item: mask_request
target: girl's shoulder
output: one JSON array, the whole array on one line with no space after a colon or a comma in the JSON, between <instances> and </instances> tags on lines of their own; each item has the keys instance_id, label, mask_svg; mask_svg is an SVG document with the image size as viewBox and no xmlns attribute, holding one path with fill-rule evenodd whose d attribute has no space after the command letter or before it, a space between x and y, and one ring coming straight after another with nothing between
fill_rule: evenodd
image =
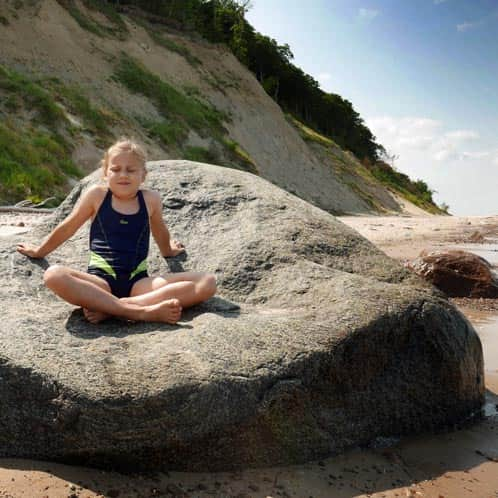
<instances>
[{"instance_id":1,"label":"girl's shoulder","mask_svg":"<svg viewBox=\"0 0 498 498\"><path fill-rule=\"evenodd\" d=\"M98 202L99 203L103 201L108 191L107 187L103 185L96 184L89 187L89 188L85 190L85 196L90 199L94 202Z\"/></svg>"},{"instance_id":2,"label":"girl's shoulder","mask_svg":"<svg viewBox=\"0 0 498 498\"><path fill-rule=\"evenodd\" d=\"M97 184L89 187L85 190L81 197L81 201L80 202L92 211L93 215L97 213L100 207L103 202L108 191L108 188L102 185Z\"/></svg>"},{"instance_id":3,"label":"girl's shoulder","mask_svg":"<svg viewBox=\"0 0 498 498\"><path fill-rule=\"evenodd\" d=\"M158 209L162 212L162 203L160 193L156 191L148 189L141 189L142 194L150 216Z\"/></svg>"},{"instance_id":4,"label":"girl's shoulder","mask_svg":"<svg viewBox=\"0 0 498 498\"><path fill-rule=\"evenodd\" d=\"M105 186L96 184L97 185L92 185L86 189L84 191L83 196L89 200L92 201L102 201L107 193L109 189Z\"/></svg>"}]
</instances>

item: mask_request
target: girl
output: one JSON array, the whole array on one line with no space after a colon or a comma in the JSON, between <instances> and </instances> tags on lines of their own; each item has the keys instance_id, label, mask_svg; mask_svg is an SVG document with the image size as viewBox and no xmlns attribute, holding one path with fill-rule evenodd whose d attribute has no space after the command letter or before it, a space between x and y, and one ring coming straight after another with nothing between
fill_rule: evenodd
<instances>
[{"instance_id":1,"label":"girl","mask_svg":"<svg viewBox=\"0 0 498 498\"><path fill-rule=\"evenodd\" d=\"M44 275L44 282L52 291L71 304L82 307L86 318L92 323L97 323L111 316L134 320L167 322L173 324L180 319L182 309L203 302L215 294L217 285L213 274L187 272L155 277L148 277L146 261L149 247L149 236L151 232L163 256L175 256L184 251L183 245L171 238L162 216L162 205L159 193L140 188L146 176L144 149L129 139L121 139L108 149L101 162L106 186L94 185L83 194L69 216L58 225L38 247L27 244L19 244L17 250L24 255L35 258L43 258L72 236L88 219L92 220L90 231L90 259L87 273L59 265L49 266Z\"/></svg>"}]
</instances>

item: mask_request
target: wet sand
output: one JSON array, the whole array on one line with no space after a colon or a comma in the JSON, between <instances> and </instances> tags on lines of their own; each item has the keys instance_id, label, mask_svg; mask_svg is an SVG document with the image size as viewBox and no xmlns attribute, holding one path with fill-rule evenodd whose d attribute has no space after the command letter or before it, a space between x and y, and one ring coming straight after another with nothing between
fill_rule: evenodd
<instances>
[{"instance_id":1,"label":"wet sand","mask_svg":"<svg viewBox=\"0 0 498 498\"><path fill-rule=\"evenodd\" d=\"M343 498L362 497L498 498L498 417L495 412L498 401L498 308L494 302L477 304L463 300L456 303L473 323L483 342L486 374L487 399L486 410L490 416L468 428L437 435L424 435L405 439L385 441L385 447L352 450L342 455L303 465L220 473L157 473L126 476L117 473L32 460L0 459L0 498L13 497L85 498L94 497L152 497L156 496L241 498L258 497ZM493 248L498 235L498 217L460 218L447 217L407 218L349 217L340 219L359 231L391 256L403 261L414 258L423 250L446 248L469 243L470 238L483 241L473 233L483 234L484 242L481 248L472 243L469 248L498 254ZM8 224L0 216L0 237ZM29 229L33 220L17 230Z\"/></svg>"}]
</instances>

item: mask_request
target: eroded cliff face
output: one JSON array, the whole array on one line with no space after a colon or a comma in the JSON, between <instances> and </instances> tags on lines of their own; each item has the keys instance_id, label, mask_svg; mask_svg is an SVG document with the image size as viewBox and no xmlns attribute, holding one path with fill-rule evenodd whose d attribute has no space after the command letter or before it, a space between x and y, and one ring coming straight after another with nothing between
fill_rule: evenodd
<instances>
[{"instance_id":1,"label":"eroded cliff face","mask_svg":"<svg viewBox=\"0 0 498 498\"><path fill-rule=\"evenodd\" d=\"M209 157L204 162L227 164L251 171L309 202L331 213L360 213L402 210L394 197L372 177L364 180L354 173L359 167L358 161L350 154L324 154L304 140L296 128L286 118L276 103L268 96L255 78L225 47L211 44L163 26L151 25L137 14L121 15L129 32L125 37L99 36L85 29L55 0L39 0L16 10L8 1L2 15L6 22L0 25L0 63L42 83L48 78L56 78L66 85L75 86L110 119L110 136L103 137L86 129L77 115L65 109L72 131L66 134L73 145L74 161L87 173L95 168L103 150L113 136L132 135L145 142L151 159L184 157L185 150L203 150ZM141 64L145 70L159 78L190 99L207 103L222 113L224 136L220 140L220 133L190 129L188 134L167 144L150 133L150 124L168 120L152 97L130 92L116 77L116 68L124 54ZM110 23L108 19L76 2L79 9L89 19L104 26ZM30 123L30 112L16 113L11 109L1 108L2 115L20 122ZM2 96L8 96L8 89L1 88Z\"/></svg>"}]
</instances>

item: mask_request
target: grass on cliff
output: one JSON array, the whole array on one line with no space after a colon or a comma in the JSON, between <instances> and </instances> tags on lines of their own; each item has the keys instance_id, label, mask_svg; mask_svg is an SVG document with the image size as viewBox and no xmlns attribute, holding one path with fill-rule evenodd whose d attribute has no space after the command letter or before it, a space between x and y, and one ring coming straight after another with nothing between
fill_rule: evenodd
<instances>
[{"instance_id":1,"label":"grass on cliff","mask_svg":"<svg viewBox=\"0 0 498 498\"><path fill-rule=\"evenodd\" d=\"M165 120L161 122L141 122L142 126L146 129L149 135L160 140L163 144L180 151L184 158L196 161L213 163L229 167L233 167L258 174L254 161L249 156L240 145L227 138L227 132L222 122L229 120L229 116L199 98L199 92L192 88L188 88L183 91L179 90L150 71L139 62L128 56L123 54L115 70L114 79L125 86L131 92L143 95L153 103ZM201 138L210 138L218 145L211 148L196 147L185 144L191 129L196 131ZM217 147L224 150L223 155L216 151Z\"/></svg>"},{"instance_id":2,"label":"grass on cliff","mask_svg":"<svg viewBox=\"0 0 498 498\"><path fill-rule=\"evenodd\" d=\"M23 113L31 114L30 121L34 124L41 125L56 133L61 129L66 128L70 130L72 126L65 112L67 110L76 116L82 123L82 130L92 133L103 139L109 139L111 134L110 127L114 120L112 116L93 105L78 87L66 85L56 78L46 80L36 81L0 65L0 96L4 98L0 99L0 115L4 110L7 115Z\"/></svg>"},{"instance_id":3,"label":"grass on cliff","mask_svg":"<svg viewBox=\"0 0 498 498\"><path fill-rule=\"evenodd\" d=\"M111 126L119 119L110 111L93 105L80 88L74 85L70 86L63 84L58 78L54 78L46 82L46 87L50 89L52 96L58 100L64 107L69 112L74 115L81 121L83 130L94 135L97 144L104 144L109 142L112 138Z\"/></svg>"},{"instance_id":4,"label":"grass on cliff","mask_svg":"<svg viewBox=\"0 0 498 498\"><path fill-rule=\"evenodd\" d=\"M36 80L0 65L0 203L13 203L27 198L35 202L54 196L60 202L69 190L68 177L79 178L83 175L71 160L75 140L82 132L94 134L96 142L108 140L113 136L110 127L114 119L112 114L94 106L78 87L66 85L56 78Z\"/></svg>"},{"instance_id":5,"label":"grass on cliff","mask_svg":"<svg viewBox=\"0 0 498 498\"><path fill-rule=\"evenodd\" d=\"M134 93L142 94L154 103L159 111L168 122L175 122L179 126L183 126L187 129L192 128L201 136L223 136L225 132L222 120L227 119L226 115L195 97L186 95L148 70L141 63L123 53L114 73L115 79Z\"/></svg>"},{"instance_id":6,"label":"grass on cliff","mask_svg":"<svg viewBox=\"0 0 498 498\"><path fill-rule=\"evenodd\" d=\"M370 181L374 178L386 187L393 190L412 203L430 213L437 214L442 214L447 211L437 206L432 197L433 192L426 183L421 180L413 181L406 175L397 171L388 164L384 162L380 161L373 165L365 166L356 160L354 165L350 162L346 161L335 153L339 147L333 140L318 133L294 118L288 115L287 120L296 127L305 141L317 143L322 146L334 156L333 160L335 165L346 172L349 169L363 177L366 181ZM378 208L377 204L370 195L365 196L363 192L352 183L348 183L349 187L363 198L374 208Z\"/></svg>"},{"instance_id":7,"label":"grass on cliff","mask_svg":"<svg viewBox=\"0 0 498 498\"><path fill-rule=\"evenodd\" d=\"M56 0L73 18L81 28L100 37L114 37L122 40L127 38L129 34L128 27L112 4L105 1L93 0L82 0L83 5L90 11L96 11L104 15L108 20L110 25L103 25L79 9L73 0Z\"/></svg>"},{"instance_id":8,"label":"grass on cliff","mask_svg":"<svg viewBox=\"0 0 498 498\"><path fill-rule=\"evenodd\" d=\"M24 128L20 129L11 123L0 123L0 204L14 203L24 199L29 199L33 202L39 202L50 195L56 197L55 205L60 203L67 193L67 177L81 178L82 174L70 159L70 151L65 143L42 131Z\"/></svg>"},{"instance_id":9,"label":"grass on cliff","mask_svg":"<svg viewBox=\"0 0 498 498\"><path fill-rule=\"evenodd\" d=\"M168 38L164 36L157 31L144 24L142 25L147 31L149 35L153 40L156 44L161 46L172 52L177 53L183 57L193 66L197 66L202 64L201 60L193 55L188 48L183 45L179 44Z\"/></svg>"},{"instance_id":10,"label":"grass on cliff","mask_svg":"<svg viewBox=\"0 0 498 498\"><path fill-rule=\"evenodd\" d=\"M52 97L43 87L20 74L10 70L0 65L0 91L6 95L3 104L9 112L14 112L24 108L30 110L34 113L34 120L47 126L51 127L65 120L64 114Z\"/></svg>"},{"instance_id":11,"label":"grass on cliff","mask_svg":"<svg viewBox=\"0 0 498 498\"><path fill-rule=\"evenodd\" d=\"M380 161L369 168L373 176L386 186L396 191L409 201L428 212L434 214L444 214L448 211L439 207L432 198L433 192L423 180L412 181L407 175L396 170L386 163Z\"/></svg>"}]
</instances>

